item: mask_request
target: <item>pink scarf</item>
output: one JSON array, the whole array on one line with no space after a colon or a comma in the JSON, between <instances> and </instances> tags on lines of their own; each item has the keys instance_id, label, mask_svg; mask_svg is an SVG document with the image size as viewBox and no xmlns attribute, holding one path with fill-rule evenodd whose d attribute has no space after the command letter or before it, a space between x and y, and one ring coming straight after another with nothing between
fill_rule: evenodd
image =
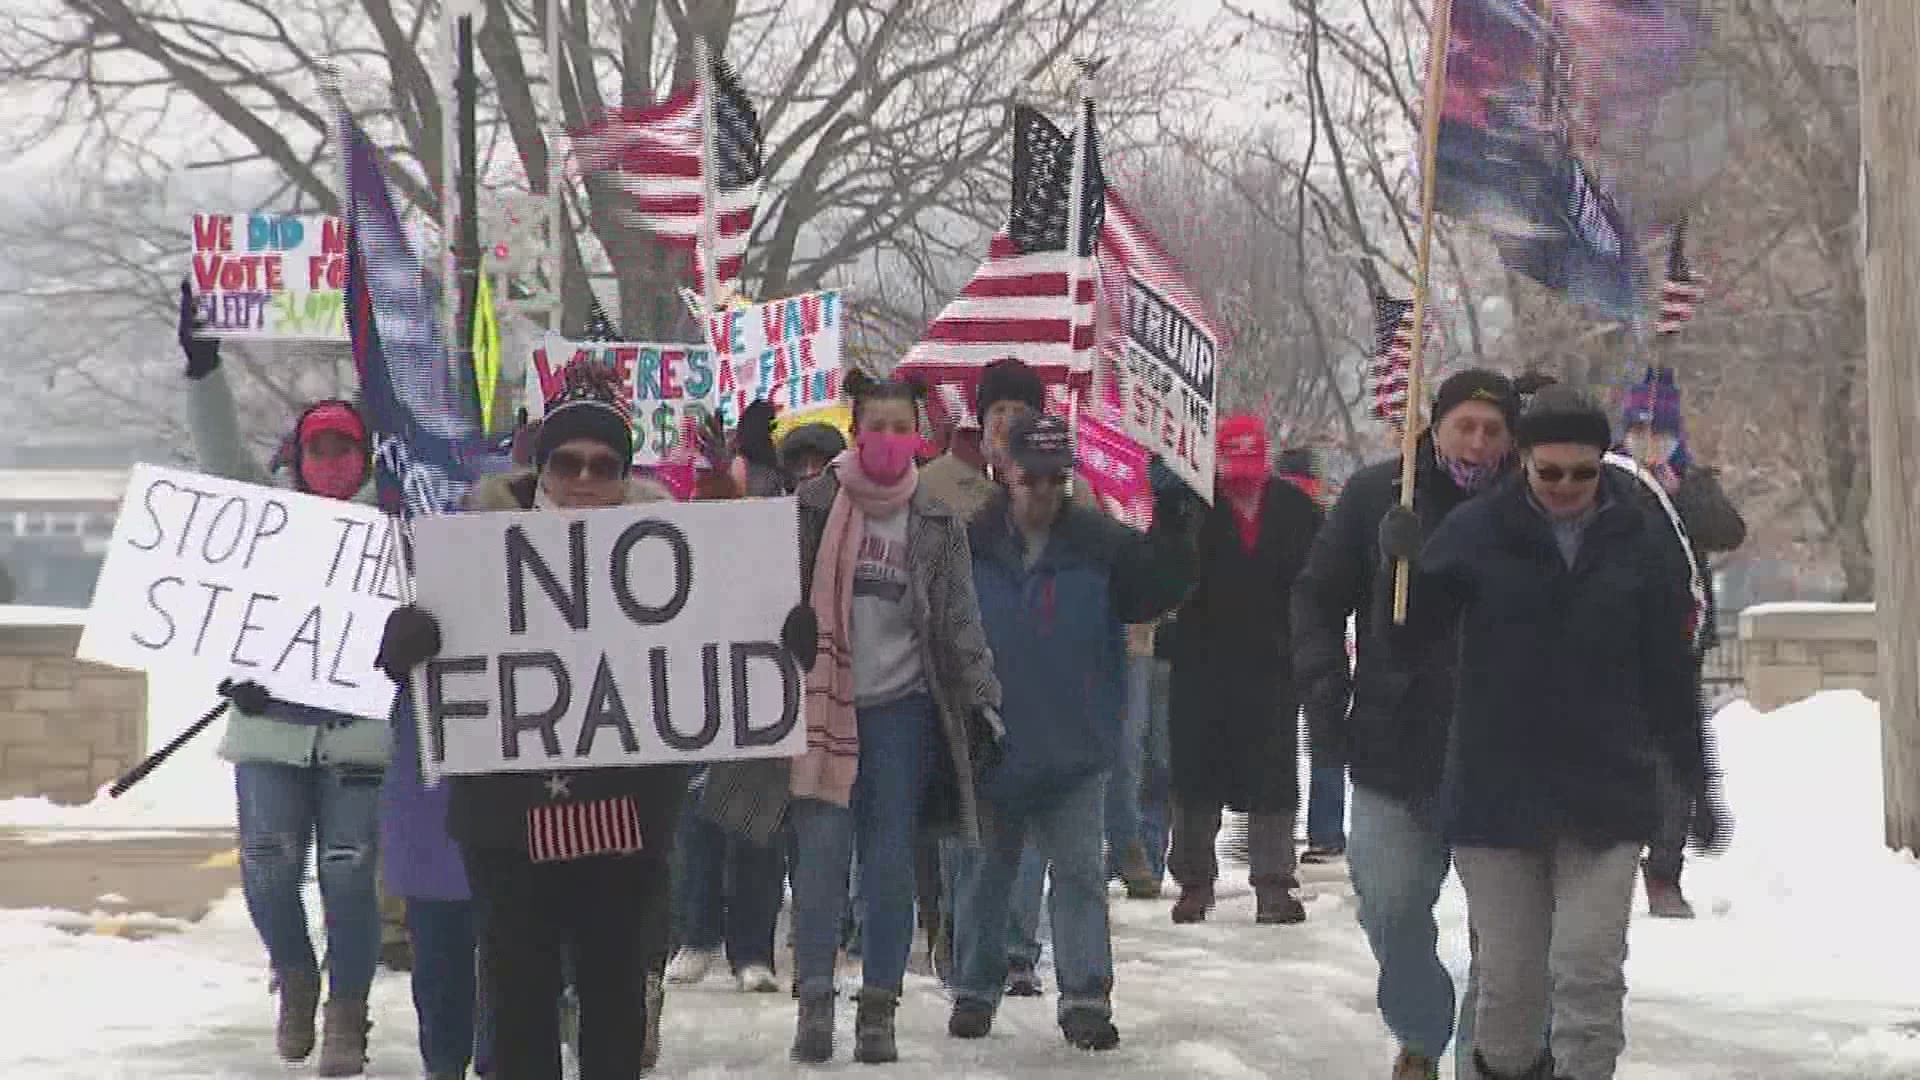
<instances>
[{"instance_id":1,"label":"pink scarf","mask_svg":"<svg viewBox=\"0 0 1920 1080\"><path fill-rule=\"evenodd\" d=\"M856 561L869 517L888 518L905 510L917 486L917 469L910 469L892 485L880 485L862 473L854 450L839 454L834 464L840 487L832 505L816 557L810 600L819 626L817 659L806 680L807 753L792 763L789 793L796 798L815 798L843 806L848 805L858 766L858 736L850 634L852 589Z\"/></svg>"}]
</instances>

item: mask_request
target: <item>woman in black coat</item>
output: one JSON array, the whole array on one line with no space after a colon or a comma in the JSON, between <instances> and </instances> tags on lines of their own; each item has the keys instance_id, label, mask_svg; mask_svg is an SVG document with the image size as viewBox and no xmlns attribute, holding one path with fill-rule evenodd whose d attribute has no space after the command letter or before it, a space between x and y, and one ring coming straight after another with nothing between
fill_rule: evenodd
<instances>
[{"instance_id":1,"label":"woman in black coat","mask_svg":"<svg viewBox=\"0 0 1920 1080\"><path fill-rule=\"evenodd\" d=\"M1257 892L1257 921L1268 924L1303 922L1306 913L1296 896L1294 826L1298 811L1298 699L1291 675L1289 596L1322 516L1312 499L1288 481L1271 475L1265 431L1255 416L1235 416L1220 424L1215 505L1201 526L1196 585L1173 625L1170 735L1174 818L1169 868L1183 891L1172 912L1175 923L1201 922L1212 905L1218 869L1214 849L1223 807L1247 812L1252 882Z\"/></svg>"}]
</instances>

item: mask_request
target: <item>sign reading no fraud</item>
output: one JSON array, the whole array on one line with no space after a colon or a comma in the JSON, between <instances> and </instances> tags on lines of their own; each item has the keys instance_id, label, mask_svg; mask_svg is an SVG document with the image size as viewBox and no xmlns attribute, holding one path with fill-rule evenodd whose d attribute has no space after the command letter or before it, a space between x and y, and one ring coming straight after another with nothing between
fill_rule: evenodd
<instances>
[{"instance_id":1,"label":"sign reading no fraud","mask_svg":"<svg viewBox=\"0 0 1920 1080\"><path fill-rule=\"evenodd\" d=\"M427 751L449 775L796 756L805 750L803 675L777 640L782 619L799 600L797 517L791 498L714 503L654 503L598 510L479 513L416 519L417 601L440 622L443 651L413 674L415 704L427 721Z\"/></svg>"},{"instance_id":2,"label":"sign reading no fraud","mask_svg":"<svg viewBox=\"0 0 1920 1080\"><path fill-rule=\"evenodd\" d=\"M403 576L399 538L391 520L376 508L142 464L132 471L76 656L126 669L204 672L211 688L221 677L256 681L283 700L370 718L386 718L394 699L394 684L373 666L387 616L400 598Z\"/></svg>"}]
</instances>

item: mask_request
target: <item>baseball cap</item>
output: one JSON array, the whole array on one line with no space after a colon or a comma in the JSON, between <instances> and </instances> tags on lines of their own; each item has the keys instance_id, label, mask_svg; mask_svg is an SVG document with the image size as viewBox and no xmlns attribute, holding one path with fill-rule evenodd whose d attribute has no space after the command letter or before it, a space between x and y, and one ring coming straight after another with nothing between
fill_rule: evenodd
<instances>
[{"instance_id":1,"label":"baseball cap","mask_svg":"<svg viewBox=\"0 0 1920 1080\"><path fill-rule=\"evenodd\" d=\"M1072 435L1065 420L1057 416L1028 414L1016 418L1010 426L1008 436L1008 453L1017 465L1031 473L1043 474L1062 474L1070 471L1074 458Z\"/></svg>"}]
</instances>

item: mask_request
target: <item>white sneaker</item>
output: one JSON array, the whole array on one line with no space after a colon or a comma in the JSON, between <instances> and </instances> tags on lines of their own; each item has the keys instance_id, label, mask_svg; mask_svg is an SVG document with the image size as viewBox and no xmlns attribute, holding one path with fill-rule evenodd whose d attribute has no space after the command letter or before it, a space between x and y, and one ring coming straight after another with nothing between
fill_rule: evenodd
<instances>
[{"instance_id":1,"label":"white sneaker","mask_svg":"<svg viewBox=\"0 0 1920 1080\"><path fill-rule=\"evenodd\" d=\"M762 965L748 965L738 972L736 978L740 991L748 993L767 993L776 992L780 987L776 976L770 968Z\"/></svg>"},{"instance_id":2,"label":"white sneaker","mask_svg":"<svg viewBox=\"0 0 1920 1080\"><path fill-rule=\"evenodd\" d=\"M665 978L668 983L679 985L697 984L705 980L718 955L718 950L682 948L676 952L667 966Z\"/></svg>"}]
</instances>

